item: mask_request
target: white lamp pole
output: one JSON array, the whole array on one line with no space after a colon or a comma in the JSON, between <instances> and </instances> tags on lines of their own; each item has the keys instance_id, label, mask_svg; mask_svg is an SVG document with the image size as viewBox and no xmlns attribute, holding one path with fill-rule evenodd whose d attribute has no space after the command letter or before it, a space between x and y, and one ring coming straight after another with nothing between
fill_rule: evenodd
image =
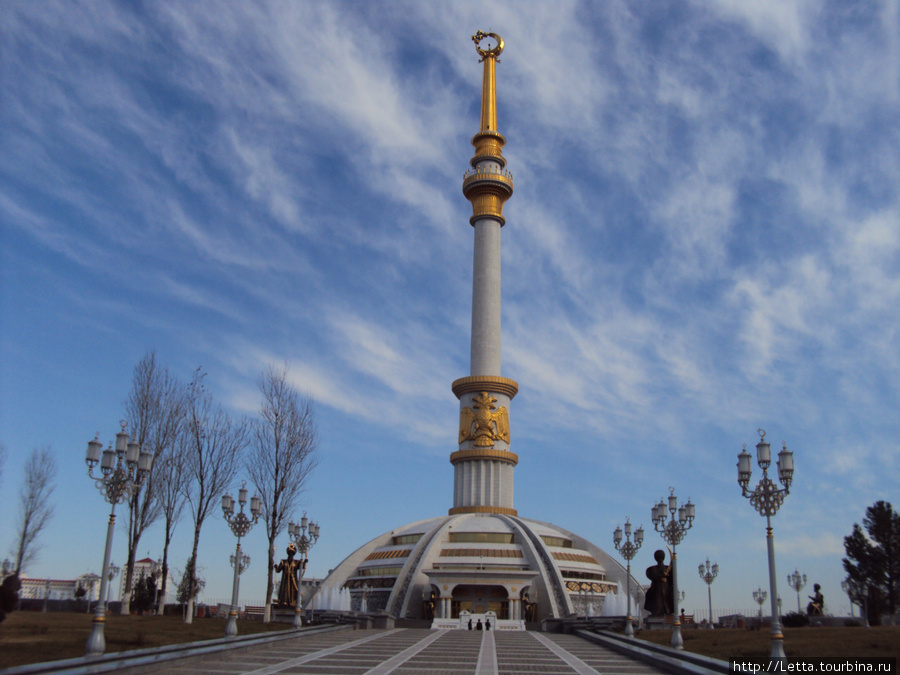
<instances>
[{"instance_id":1,"label":"white lamp pole","mask_svg":"<svg viewBox=\"0 0 900 675\"><path fill-rule=\"evenodd\" d=\"M236 552L231 558L234 569L232 601L228 619L225 630L225 637L236 637L238 633L237 625L239 589L239 581L240 575L249 564L249 556L244 565L244 557L241 552L241 538L246 535L259 518L262 510L260 497L255 496L250 499L252 520L244 512L244 508L247 502L247 491L244 482L239 490L239 498L240 510L235 516L234 509L234 498L227 494L222 496L222 506L224 518L237 538Z\"/></svg>"},{"instance_id":2,"label":"white lamp pole","mask_svg":"<svg viewBox=\"0 0 900 675\"><path fill-rule=\"evenodd\" d=\"M743 496L749 499L751 504L760 514L766 517L767 544L770 585L769 594L772 616L771 628L772 634L770 656L774 658L785 658L782 628L777 606L777 593L773 531L770 518L775 515L789 491L794 470L793 453L787 449L785 443L777 461L778 477L785 488L781 489L768 477L767 470L771 463L771 453L770 444L765 441L765 430L759 429L760 440L756 447L757 451L757 463L763 471L763 477L754 490L748 490L751 474L751 457L744 444L742 452L738 456L738 482L742 489Z\"/></svg>"},{"instance_id":3,"label":"white lamp pole","mask_svg":"<svg viewBox=\"0 0 900 675\"><path fill-rule=\"evenodd\" d=\"M662 500L650 510L655 529L672 548L671 556L673 599L674 604L673 631L671 646L678 650L683 650L683 639L681 633L681 623L678 609L679 599L677 580L677 562L676 547L683 539L687 531L691 528L695 515L695 506L689 501L679 508L677 504L677 498L674 494L674 488L670 488L670 494L668 498L668 505ZM667 523L667 510L670 517Z\"/></svg>"},{"instance_id":4,"label":"white lamp pole","mask_svg":"<svg viewBox=\"0 0 900 675\"><path fill-rule=\"evenodd\" d=\"M86 656L98 656L104 653L106 644L104 635L108 576L115 519L115 506L129 498L139 489L152 468L153 454L142 449L139 443L131 440L125 430L127 426L126 421L120 421L121 431L117 433L115 450L110 446L101 453L102 445L97 437L88 443L85 460L88 467L88 474L111 507L102 569L100 594L92 622L92 628L86 647ZM95 477L93 470L99 463L101 474Z\"/></svg>"},{"instance_id":5,"label":"white lamp pole","mask_svg":"<svg viewBox=\"0 0 900 675\"><path fill-rule=\"evenodd\" d=\"M762 606L765 602L767 597L767 592L759 588L752 593L754 601L758 602L759 608L759 616L760 626L762 623Z\"/></svg>"},{"instance_id":6,"label":"white lamp pole","mask_svg":"<svg viewBox=\"0 0 900 675\"><path fill-rule=\"evenodd\" d=\"M797 594L797 599L798 613L802 613L801 605L800 592L807 584L807 576L804 574L800 574L798 570L795 569L793 573L788 575L787 579L789 585Z\"/></svg>"},{"instance_id":7,"label":"white lamp pole","mask_svg":"<svg viewBox=\"0 0 900 675\"><path fill-rule=\"evenodd\" d=\"M114 579L118 574L120 570L119 566L112 562L108 564L107 576L109 583L107 590L106 600L107 606L110 604L111 591L112 587L112 583Z\"/></svg>"},{"instance_id":8,"label":"white lamp pole","mask_svg":"<svg viewBox=\"0 0 900 675\"><path fill-rule=\"evenodd\" d=\"M711 567L709 559L707 557L705 564L701 563L698 567L699 576L708 586L709 616L708 628L713 629L713 618L711 596L711 585L716 578L718 573L718 564L714 563Z\"/></svg>"},{"instance_id":9,"label":"white lamp pole","mask_svg":"<svg viewBox=\"0 0 900 675\"><path fill-rule=\"evenodd\" d=\"M297 591L295 610L292 627L297 630L302 627L303 610L302 605L302 580L308 561L308 551L317 542L319 535L319 526L314 522L310 522L304 511L300 525L290 522L288 528L289 536L296 546L300 557L298 568Z\"/></svg>"},{"instance_id":10,"label":"white lamp pole","mask_svg":"<svg viewBox=\"0 0 900 675\"><path fill-rule=\"evenodd\" d=\"M630 562L634 557L642 545L644 534L643 528L639 527L634 533L634 544L631 540L632 530L630 519L626 517L624 533L625 533L625 543L622 545L622 530L618 525L614 533L614 544L616 549L627 561L626 589L627 605L627 613L625 629L625 635L628 637L634 637L633 620L631 613L631 606L630 583L631 576L630 569Z\"/></svg>"}]
</instances>

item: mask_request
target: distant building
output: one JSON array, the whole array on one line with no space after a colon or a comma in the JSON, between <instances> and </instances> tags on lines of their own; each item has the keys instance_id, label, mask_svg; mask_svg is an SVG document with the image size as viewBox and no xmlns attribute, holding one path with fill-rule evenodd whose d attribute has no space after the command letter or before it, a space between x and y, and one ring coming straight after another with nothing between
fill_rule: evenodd
<instances>
[{"instance_id":1,"label":"distant building","mask_svg":"<svg viewBox=\"0 0 900 675\"><path fill-rule=\"evenodd\" d=\"M143 574L145 577L159 575L160 562L148 557L143 559L135 561L132 582L132 590ZM173 601L176 593L176 586L172 580L170 568L166 586L166 602ZM126 574L123 566L120 575L118 587L119 599L123 597L126 586ZM157 577L157 590L161 585L160 581Z\"/></svg>"},{"instance_id":2,"label":"distant building","mask_svg":"<svg viewBox=\"0 0 900 675\"><path fill-rule=\"evenodd\" d=\"M86 573L74 579L68 580L34 578L24 576L20 578L21 582L20 599L77 600L76 593L79 586L85 590L85 594L82 599L88 601L95 601L99 598L100 576L92 573Z\"/></svg>"}]
</instances>

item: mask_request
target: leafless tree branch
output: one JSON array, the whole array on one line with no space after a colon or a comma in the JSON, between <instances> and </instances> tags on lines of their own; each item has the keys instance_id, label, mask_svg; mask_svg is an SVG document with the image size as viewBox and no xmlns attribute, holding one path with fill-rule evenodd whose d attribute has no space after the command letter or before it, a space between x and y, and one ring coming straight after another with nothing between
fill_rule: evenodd
<instances>
[{"instance_id":1,"label":"leafless tree branch","mask_svg":"<svg viewBox=\"0 0 900 675\"><path fill-rule=\"evenodd\" d=\"M121 609L122 614L129 614L137 548L144 531L162 516L163 507L159 497L160 482L159 475L160 459L166 454L172 453L184 419L184 388L169 373L167 368L158 364L155 352L150 350L135 367L132 382L132 389L125 402L126 415L132 437L140 443L143 449L152 451L154 459L153 470L142 487L130 498L126 524L128 540L128 555L124 574L125 580Z\"/></svg>"},{"instance_id":2,"label":"leafless tree branch","mask_svg":"<svg viewBox=\"0 0 900 675\"><path fill-rule=\"evenodd\" d=\"M247 474L261 499L268 541L266 620L271 617L271 603L274 589L275 539L282 532L297 506L308 480L317 464L318 433L312 401L307 397L301 397L288 381L288 370L285 364L280 368L270 367L259 376L258 385L262 398L259 419L254 422L252 439L246 465Z\"/></svg>"},{"instance_id":3,"label":"leafless tree branch","mask_svg":"<svg viewBox=\"0 0 900 675\"><path fill-rule=\"evenodd\" d=\"M190 561L197 567L197 553L201 528L204 522L215 510L222 495L234 478L242 461L247 442L247 421L243 419L236 422L216 403L204 385L205 372L198 368L187 390L186 403L186 418L180 446L186 462L187 478L185 493L194 520L194 536ZM192 623L194 587L192 587L185 622Z\"/></svg>"},{"instance_id":4,"label":"leafless tree branch","mask_svg":"<svg viewBox=\"0 0 900 675\"><path fill-rule=\"evenodd\" d=\"M56 462L49 447L36 448L32 450L25 464L24 479L19 491L19 523L14 554L17 574L21 574L35 558L39 549L37 538L53 516L54 508L49 500L55 487L53 482L56 474Z\"/></svg>"}]
</instances>

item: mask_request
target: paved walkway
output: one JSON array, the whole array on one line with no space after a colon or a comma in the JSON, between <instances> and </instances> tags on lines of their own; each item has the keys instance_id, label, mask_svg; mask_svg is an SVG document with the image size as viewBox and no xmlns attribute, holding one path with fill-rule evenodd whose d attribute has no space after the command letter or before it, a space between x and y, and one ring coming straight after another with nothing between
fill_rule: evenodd
<instances>
[{"instance_id":1,"label":"paved walkway","mask_svg":"<svg viewBox=\"0 0 900 675\"><path fill-rule=\"evenodd\" d=\"M532 673L546 675L620 675L663 672L574 636L528 632L435 631L415 629L338 631L283 640L273 644L161 664L165 673L175 675L273 675L277 674L356 675L506 675ZM152 671L146 669L118 671L138 674Z\"/></svg>"}]
</instances>

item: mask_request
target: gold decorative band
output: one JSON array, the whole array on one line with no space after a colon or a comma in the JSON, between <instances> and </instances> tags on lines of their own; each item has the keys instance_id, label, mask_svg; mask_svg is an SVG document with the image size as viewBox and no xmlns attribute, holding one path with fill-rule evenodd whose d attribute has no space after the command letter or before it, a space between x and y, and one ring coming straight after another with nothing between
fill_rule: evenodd
<instances>
[{"instance_id":1,"label":"gold decorative band","mask_svg":"<svg viewBox=\"0 0 900 675\"><path fill-rule=\"evenodd\" d=\"M450 454L450 462L454 465L460 461L479 460L494 460L507 462L515 466L518 462L518 456L514 453L508 451L490 448L476 448L470 449L459 450Z\"/></svg>"},{"instance_id":2,"label":"gold decorative band","mask_svg":"<svg viewBox=\"0 0 900 675\"><path fill-rule=\"evenodd\" d=\"M480 392L485 391L502 394L508 396L511 401L518 392L518 386L517 382L511 379L498 376L491 376L483 375L481 376L472 376L460 378L454 381L451 386L453 392L459 400L466 393Z\"/></svg>"},{"instance_id":3,"label":"gold decorative band","mask_svg":"<svg viewBox=\"0 0 900 675\"><path fill-rule=\"evenodd\" d=\"M471 140L476 152L470 163L474 166L482 159L490 159L501 163L501 166L505 166L506 162L502 155L502 149L505 144L506 140L503 135L498 132L490 130L485 130L475 135Z\"/></svg>"},{"instance_id":4,"label":"gold decorative band","mask_svg":"<svg viewBox=\"0 0 900 675\"><path fill-rule=\"evenodd\" d=\"M511 508L495 506L464 506L462 507L454 507L449 510L449 515L455 515L473 513L493 513L505 515L516 516L518 515L517 510Z\"/></svg>"}]
</instances>

